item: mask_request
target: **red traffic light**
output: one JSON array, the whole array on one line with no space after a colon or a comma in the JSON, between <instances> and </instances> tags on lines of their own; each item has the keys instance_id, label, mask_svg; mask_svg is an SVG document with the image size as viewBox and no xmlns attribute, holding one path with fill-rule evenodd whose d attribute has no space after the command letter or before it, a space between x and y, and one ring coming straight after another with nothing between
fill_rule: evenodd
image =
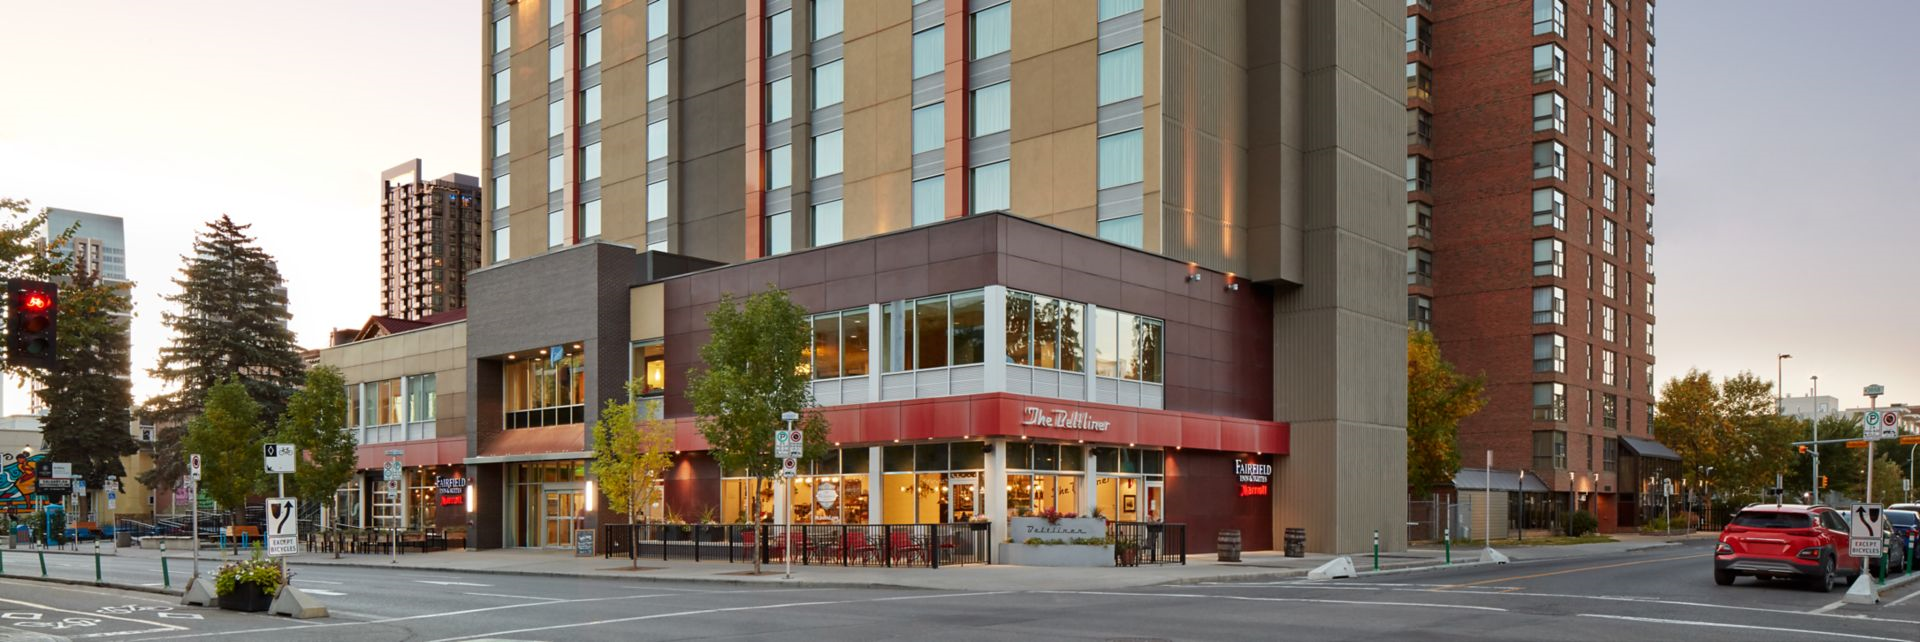
<instances>
[{"instance_id":1,"label":"red traffic light","mask_svg":"<svg viewBox=\"0 0 1920 642\"><path fill-rule=\"evenodd\" d=\"M25 310L35 312L44 311L52 306L52 297L43 292L37 291L29 291L24 294L22 305Z\"/></svg>"}]
</instances>

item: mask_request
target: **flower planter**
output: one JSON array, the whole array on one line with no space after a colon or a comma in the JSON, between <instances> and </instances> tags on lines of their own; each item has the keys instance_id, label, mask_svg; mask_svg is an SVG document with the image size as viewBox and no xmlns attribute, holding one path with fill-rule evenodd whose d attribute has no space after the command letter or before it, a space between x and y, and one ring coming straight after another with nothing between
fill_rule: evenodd
<instances>
[{"instance_id":1,"label":"flower planter","mask_svg":"<svg viewBox=\"0 0 1920 642\"><path fill-rule=\"evenodd\" d=\"M1032 545L1016 542L1002 544L996 562L1019 566L1056 567L1111 567L1115 565L1114 547L1109 545L1084 545L1064 544Z\"/></svg>"},{"instance_id":2,"label":"flower planter","mask_svg":"<svg viewBox=\"0 0 1920 642\"><path fill-rule=\"evenodd\" d=\"M256 584L236 584L231 592L218 596L218 604L221 609L245 612L262 612L268 610L274 598L274 594L270 592L264 592L261 586Z\"/></svg>"},{"instance_id":3,"label":"flower planter","mask_svg":"<svg viewBox=\"0 0 1920 642\"><path fill-rule=\"evenodd\" d=\"M991 526L991 522L979 521L969 523L969 529L972 531L983 531L988 530Z\"/></svg>"}]
</instances>

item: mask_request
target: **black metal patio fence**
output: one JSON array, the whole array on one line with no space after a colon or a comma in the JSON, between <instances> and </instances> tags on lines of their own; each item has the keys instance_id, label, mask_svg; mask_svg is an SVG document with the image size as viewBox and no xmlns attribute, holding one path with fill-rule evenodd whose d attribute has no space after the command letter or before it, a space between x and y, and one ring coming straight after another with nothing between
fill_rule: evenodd
<instances>
[{"instance_id":1,"label":"black metal patio fence","mask_svg":"<svg viewBox=\"0 0 1920 642\"><path fill-rule=\"evenodd\" d=\"M1186 525L1181 523L1132 522L1109 522L1108 533L1115 542L1115 561L1117 566L1133 566L1141 564L1186 564L1187 549ZM1131 559L1127 553L1129 549L1135 551Z\"/></svg>"},{"instance_id":2,"label":"black metal patio fence","mask_svg":"<svg viewBox=\"0 0 1920 642\"><path fill-rule=\"evenodd\" d=\"M818 565L938 568L942 566L992 563L990 531L967 523L947 524L829 525L602 524L599 535L604 556L637 559L750 562L755 540L766 543L759 549L763 563L784 562L790 554L795 565Z\"/></svg>"}]
</instances>

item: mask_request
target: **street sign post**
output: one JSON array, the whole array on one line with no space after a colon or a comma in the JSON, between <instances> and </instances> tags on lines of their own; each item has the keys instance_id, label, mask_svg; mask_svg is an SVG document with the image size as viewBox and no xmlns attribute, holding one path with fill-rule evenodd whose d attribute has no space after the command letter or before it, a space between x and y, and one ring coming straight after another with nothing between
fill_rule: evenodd
<instances>
[{"instance_id":1,"label":"street sign post","mask_svg":"<svg viewBox=\"0 0 1920 642\"><path fill-rule=\"evenodd\" d=\"M200 479L202 466L200 454L191 454L189 461L189 470L191 479L197 481Z\"/></svg>"},{"instance_id":2,"label":"street sign post","mask_svg":"<svg viewBox=\"0 0 1920 642\"><path fill-rule=\"evenodd\" d=\"M1849 533L1850 537L1850 554L1855 557L1870 558L1882 557L1882 530L1880 520L1882 506L1877 504L1860 504L1854 506L1851 513Z\"/></svg>"},{"instance_id":3,"label":"street sign post","mask_svg":"<svg viewBox=\"0 0 1920 642\"><path fill-rule=\"evenodd\" d=\"M283 474L295 472L296 460L296 450L293 444L263 444L265 472L272 474Z\"/></svg>"},{"instance_id":4,"label":"street sign post","mask_svg":"<svg viewBox=\"0 0 1920 642\"><path fill-rule=\"evenodd\" d=\"M298 524L297 499L289 497L275 497L267 500L266 508L267 532L267 555L275 557L282 557L294 554L297 550Z\"/></svg>"},{"instance_id":5,"label":"street sign post","mask_svg":"<svg viewBox=\"0 0 1920 642\"><path fill-rule=\"evenodd\" d=\"M395 504L399 503L400 483L403 477L402 458L405 450L399 449L390 449L385 452L390 458L383 467L383 477L387 493L391 495L390 500ZM398 533L403 524L395 522L390 532L390 564L397 564L397 547Z\"/></svg>"}]
</instances>

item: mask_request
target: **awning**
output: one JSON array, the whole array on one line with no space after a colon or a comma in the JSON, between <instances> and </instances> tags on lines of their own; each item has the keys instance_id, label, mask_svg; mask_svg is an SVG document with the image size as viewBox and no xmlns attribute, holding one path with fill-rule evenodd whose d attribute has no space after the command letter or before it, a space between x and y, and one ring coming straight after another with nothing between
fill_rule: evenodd
<instances>
[{"instance_id":1,"label":"awning","mask_svg":"<svg viewBox=\"0 0 1920 642\"><path fill-rule=\"evenodd\" d=\"M1654 440L1622 436L1621 440L1633 454L1647 458L1680 461L1680 456L1669 448Z\"/></svg>"},{"instance_id":2,"label":"awning","mask_svg":"<svg viewBox=\"0 0 1920 642\"><path fill-rule=\"evenodd\" d=\"M1487 469L1481 468L1461 469L1453 476L1453 485L1457 491L1484 491L1489 490L1507 492L1547 492L1551 489L1531 472L1493 469L1490 481Z\"/></svg>"}]
</instances>

